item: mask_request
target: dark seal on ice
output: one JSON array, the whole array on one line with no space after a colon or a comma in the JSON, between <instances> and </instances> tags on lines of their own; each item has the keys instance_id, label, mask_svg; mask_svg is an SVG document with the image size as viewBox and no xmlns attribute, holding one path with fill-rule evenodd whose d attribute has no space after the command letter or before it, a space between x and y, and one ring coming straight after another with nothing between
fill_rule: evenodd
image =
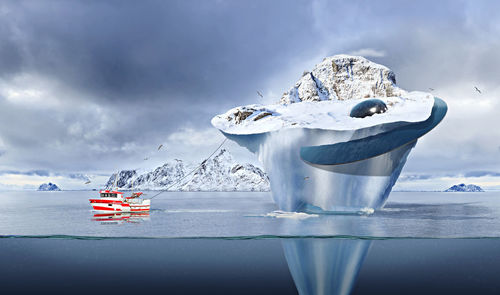
<instances>
[{"instance_id":1,"label":"dark seal on ice","mask_svg":"<svg viewBox=\"0 0 500 295\"><path fill-rule=\"evenodd\" d=\"M364 118L368 116L371 116L378 113L384 113L388 110L386 105L382 100L378 99L369 99L355 105L352 109L350 113L350 117L359 118Z\"/></svg>"}]
</instances>

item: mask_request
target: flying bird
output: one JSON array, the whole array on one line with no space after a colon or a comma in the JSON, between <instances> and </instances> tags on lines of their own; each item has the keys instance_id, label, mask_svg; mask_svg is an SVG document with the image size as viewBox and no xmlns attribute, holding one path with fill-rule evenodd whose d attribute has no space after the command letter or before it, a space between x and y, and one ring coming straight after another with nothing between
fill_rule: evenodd
<instances>
[{"instance_id":1,"label":"flying bird","mask_svg":"<svg viewBox=\"0 0 500 295\"><path fill-rule=\"evenodd\" d=\"M145 160L145 161L150 159L147 157L143 159Z\"/></svg>"},{"instance_id":2,"label":"flying bird","mask_svg":"<svg viewBox=\"0 0 500 295\"><path fill-rule=\"evenodd\" d=\"M305 179L303 180L306 180L310 178L307 176L303 178Z\"/></svg>"},{"instance_id":3,"label":"flying bird","mask_svg":"<svg viewBox=\"0 0 500 295\"><path fill-rule=\"evenodd\" d=\"M85 181L85 184L90 184L91 182L89 179L86 183Z\"/></svg>"},{"instance_id":4,"label":"flying bird","mask_svg":"<svg viewBox=\"0 0 500 295\"><path fill-rule=\"evenodd\" d=\"M257 93L262 99L263 97L263 96L261 92L257 91Z\"/></svg>"},{"instance_id":5,"label":"flying bird","mask_svg":"<svg viewBox=\"0 0 500 295\"><path fill-rule=\"evenodd\" d=\"M480 90L475 86L474 85L475 90L479 93L481 94L482 93L481 90Z\"/></svg>"},{"instance_id":6,"label":"flying bird","mask_svg":"<svg viewBox=\"0 0 500 295\"><path fill-rule=\"evenodd\" d=\"M436 89L432 88L429 87L428 89L431 91L434 91Z\"/></svg>"},{"instance_id":7,"label":"flying bird","mask_svg":"<svg viewBox=\"0 0 500 295\"><path fill-rule=\"evenodd\" d=\"M158 152L163 146L163 144L160 144L158 148Z\"/></svg>"}]
</instances>

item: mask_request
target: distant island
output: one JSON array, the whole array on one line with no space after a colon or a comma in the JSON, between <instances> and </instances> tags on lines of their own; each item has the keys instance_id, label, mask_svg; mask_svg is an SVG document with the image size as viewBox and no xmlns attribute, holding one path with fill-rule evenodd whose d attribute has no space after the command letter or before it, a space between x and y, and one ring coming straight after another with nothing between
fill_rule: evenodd
<instances>
[{"instance_id":1,"label":"distant island","mask_svg":"<svg viewBox=\"0 0 500 295\"><path fill-rule=\"evenodd\" d=\"M444 191L447 192L484 192L484 190L480 187L476 185L472 184L466 185L462 183L463 184L454 185L446 190Z\"/></svg>"},{"instance_id":2,"label":"distant island","mask_svg":"<svg viewBox=\"0 0 500 295\"><path fill-rule=\"evenodd\" d=\"M62 190L55 184L50 182L48 183L44 183L39 186L38 191L58 191Z\"/></svg>"}]
</instances>

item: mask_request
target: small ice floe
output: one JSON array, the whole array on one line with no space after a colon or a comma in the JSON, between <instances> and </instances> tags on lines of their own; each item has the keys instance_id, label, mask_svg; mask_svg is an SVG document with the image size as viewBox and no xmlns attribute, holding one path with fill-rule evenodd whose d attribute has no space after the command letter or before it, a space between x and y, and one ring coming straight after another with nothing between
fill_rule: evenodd
<instances>
[{"instance_id":1,"label":"small ice floe","mask_svg":"<svg viewBox=\"0 0 500 295\"><path fill-rule=\"evenodd\" d=\"M362 215L370 215L374 213L376 211L373 208L365 207L361 209L360 208L359 214Z\"/></svg>"},{"instance_id":2,"label":"small ice floe","mask_svg":"<svg viewBox=\"0 0 500 295\"><path fill-rule=\"evenodd\" d=\"M300 212L290 212L278 210L270 213L265 214L264 217L280 218L299 219L299 220L311 218L320 216L317 214L311 214Z\"/></svg>"}]
</instances>

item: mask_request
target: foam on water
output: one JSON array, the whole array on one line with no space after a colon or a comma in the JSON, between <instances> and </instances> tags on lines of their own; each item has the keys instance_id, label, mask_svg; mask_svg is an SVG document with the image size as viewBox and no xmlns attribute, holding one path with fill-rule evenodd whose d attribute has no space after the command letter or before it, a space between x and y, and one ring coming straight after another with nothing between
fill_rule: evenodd
<instances>
[{"instance_id":1,"label":"foam on water","mask_svg":"<svg viewBox=\"0 0 500 295\"><path fill-rule=\"evenodd\" d=\"M263 216L269 217L278 218L301 219L304 219L317 217L320 215L314 214L310 214L302 212L288 212L279 210L268 213Z\"/></svg>"},{"instance_id":2,"label":"foam on water","mask_svg":"<svg viewBox=\"0 0 500 295\"><path fill-rule=\"evenodd\" d=\"M168 213L222 213L233 212L230 210L210 209L174 209L170 210L166 209L168 210L162 210L163 212Z\"/></svg>"}]
</instances>

